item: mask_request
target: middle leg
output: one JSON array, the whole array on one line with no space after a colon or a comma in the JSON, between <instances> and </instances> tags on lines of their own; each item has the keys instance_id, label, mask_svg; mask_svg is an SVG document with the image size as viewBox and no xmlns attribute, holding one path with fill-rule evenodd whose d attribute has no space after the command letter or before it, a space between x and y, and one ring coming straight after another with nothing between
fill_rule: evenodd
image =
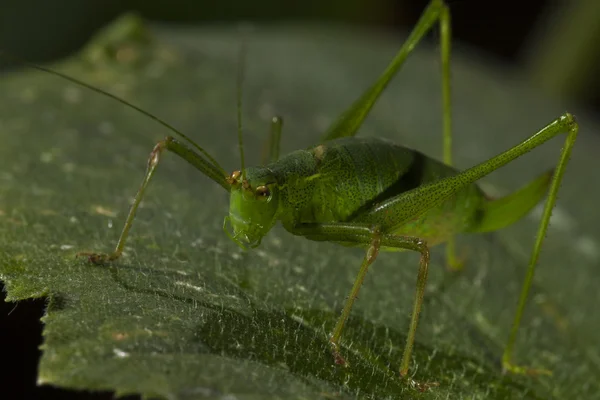
<instances>
[{"instance_id":1,"label":"middle leg","mask_svg":"<svg viewBox=\"0 0 600 400\"><path fill-rule=\"evenodd\" d=\"M346 364L339 351L339 344L343 329L370 265L375 261L381 247L415 250L421 254L417 280L415 298L413 304L413 309L405 346L400 367L400 377L407 377L413 347L428 274L429 258L429 249L426 243L422 239L415 237L398 236L390 234L385 234L377 227L370 227L366 225L357 225L349 223L334 223L318 224L302 224L294 228L293 233L304 236L312 240L355 243L355 244L368 246L365 256L346 302L332 334L330 340L336 363L341 364Z\"/></svg>"}]
</instances>

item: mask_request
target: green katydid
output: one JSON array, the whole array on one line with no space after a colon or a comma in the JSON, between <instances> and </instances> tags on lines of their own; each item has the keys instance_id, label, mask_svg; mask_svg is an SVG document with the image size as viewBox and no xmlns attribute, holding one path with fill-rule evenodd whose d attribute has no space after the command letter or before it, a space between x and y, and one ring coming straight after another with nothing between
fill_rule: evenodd
<instances>
[{"instance_id":1,"label":"green katydid","mask_svg":"<svg viewBox=\"0 0 600 400\"><path fill-rule=\"evenodd\" d=\"M117 100L157 121L188 142L189 146L171 137L158 142L149 156L147 170L133 203L114 252L109 254L81 253L94 263L112 262L121 256L139 204L165 150L171 151L195 167L230 193L230 210L224 224L225 233L241 247L256 247L278 220L289 233L310 239L366 248L366 253L353 286L330 339L335 362L344 364L340 344L344 326L369 267L375 260L380 250L412 250L420 253L415 299L406 342L400 366L400 376L405 377L408 373L428 272L430 246L447 241L447 260L452 269L462 268L454 254L453 236L459 233L477 233L500 229L520 219L548 194L508 341L502 359L504 371L519 373L536 372L512 363L514 344L557 193L578 131L578 125L571 113L565 113L519 144L492 158L462 172L451 167L450 34L450 13L443 0L431 0L408 38L388 67L370 88L333 123L316 146L279 157L279 143L282 127L281 117L272 120L268 164L258 167L245 168L240 121L241 104L238 104L238 137L242 167L229 175L203 148L167 123L118 97L70 77L38 67ZM354 137L378 98L416 45L437 22L441 28L442 95L444 162L439 162L413 150L383 140ZM557 166L512 194L499 199L491 199L474 183L478 180L558 135L568 134Z\"/></svg>"}]
</instances>

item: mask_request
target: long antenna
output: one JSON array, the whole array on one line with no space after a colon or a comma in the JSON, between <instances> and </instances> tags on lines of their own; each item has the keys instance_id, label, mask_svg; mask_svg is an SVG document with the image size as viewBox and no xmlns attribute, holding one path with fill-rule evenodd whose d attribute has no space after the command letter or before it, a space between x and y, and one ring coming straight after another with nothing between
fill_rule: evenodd
<instances>
[{"instance_id":1,"label":"long antenna","mask_svg":"<svg viewBox=\"0 0 600 400\"><path fill-rule=\"evenodd\" d=\"M246 55L246 44L242 41L238 55L237 87L237 119L238 141L241 163L242 182L245 180L245 162L243 141L242 122L242 102L243 86Z\"/></svg>"},{"instance_id":2,"label":"long antenna","mask_svg":"<svg viewBox=\"0 0 600 400\"><path fill-rule=\"evenodd\" d=\"M57 71L32 63L23 60L15 56L0 51L0 56L9 59L33 69L48 73L54 75L80 86L113 99L138 112L150 118L182 138L199 151L218 169L221 171L224 176L227 175L225 171L212 156L195 142L184 134L165 121L158 117L123 99L109 92Z\"/></svg>"}]
</instances>

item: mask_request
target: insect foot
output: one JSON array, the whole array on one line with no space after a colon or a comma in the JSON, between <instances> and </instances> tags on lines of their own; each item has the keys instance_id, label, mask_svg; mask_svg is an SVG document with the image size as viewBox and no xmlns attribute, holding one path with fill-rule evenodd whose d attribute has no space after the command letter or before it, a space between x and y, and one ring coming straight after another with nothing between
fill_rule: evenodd
<instances>
[{"instance_id":1,"label":"insect foot","mask_svg":"<svg viewBox=\"0 0 600 400\"><path fill-rule=\"evenodd\" d=\"M87 257L89 262L98 265L103 265L115 260L119 255L113 253L111 254L94 253L86 252L81 252L76 254L76 258L83 257Z\"/></svg>"},{"instance_id":2,"label":"insect foot","mask_svg":"<svg viewBox=\"0 0 600 400\"><path fill-rule=\"evenodd\" d=\"M438 382L423 382L425 383L415 381L412 378L402 377L407 380L408 384L413 388L421 392L425 392L430 390L434 387L440 386Z\"/></svg>"},{"instance_id":3,"label":"insect foot","mask_svg":"<svg viewBox=\"0 0 600 400\"><path fill-rule=\"evenodd\" d=\"M329 341L333 357L334 357L334 361L336 365L341 365L345 367L349 367L349 365L346 361L341 355L339 351L339 346L334 340L333 336L331 336Z\"/></svg>"}]
</instances>

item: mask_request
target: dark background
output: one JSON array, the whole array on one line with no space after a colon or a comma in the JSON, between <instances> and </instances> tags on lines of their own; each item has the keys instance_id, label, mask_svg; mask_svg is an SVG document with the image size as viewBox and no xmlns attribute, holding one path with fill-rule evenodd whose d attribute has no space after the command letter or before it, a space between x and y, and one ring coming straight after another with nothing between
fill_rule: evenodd
<instances>
[{"instance_id":1,"label":"dark background","mask_svg":"<svg viewBox=\"0 0 600 400\"><path fill-rule=\"evenodd\" d=\"M295 22L366 25L375 29L395 29L403 32L414 23L429 0L131 0L0 0L0 48L31 61L46 61L67 55L83 45L93 32L124 11L136 10L143 16L154 21L194 24L212 24L245 21L261 24ZM600 0L447 0L452 11L454 39L474 46L499 60L521 68L536 86L552 95L579 101L600 110Z\"/></svg>"},{"instance_id":2,"label":"dark background","mask_svg":"<svg viewBox=\"0 0 600 400\"><path fill-rule=\"evenodd\" d=\"M194 24L202 24L245 20L260 23L267 23L291 21L314 21L326 23L335 22L394 28L404 30L415 22L429 0L331 0L327 1L309 0L266 0L254 1L232 0L211 1L185 0L83 0L60 0L56 1L34 0L2 0L8 5L1 8L0 43L4 49L19 50L19 54L38 61L65 55L84 43L94 31L124 11L137 10L145 17L152 20ZM455 37L483 48L508 60L514 60L536 20L554 0L498 1L450 0Z\"/></svg>"},{"instance_id":3,"label":"dark background","mask_svg":"<svg viewBox=\"0 0 600 400\"><path fill-rule=\"evenodd\" d=\"M191 24L214 24L244 21L260 24L302 22L363 25L375 29L388 29L401 35L415 23L429 0L259 0L224 0L218 1L186 0L120 0L0 0L0 49L34 62L52 61L70 54L84 45L94 32L125 11L136 10L144 17L156 21ZM449 0L454 40L473 46L497 62L522 71L531 78L532 83L552 95L566 97L596 109L600 107L598 63L600 44L600 0ZM48 399L113 398L112 393L87 393L35 386L42 326L39 320L44 311L45 300L25 301L17 305L0 301L0 346L4 371L0 376L2 399Z\"/></svg>"}]
</instances>

